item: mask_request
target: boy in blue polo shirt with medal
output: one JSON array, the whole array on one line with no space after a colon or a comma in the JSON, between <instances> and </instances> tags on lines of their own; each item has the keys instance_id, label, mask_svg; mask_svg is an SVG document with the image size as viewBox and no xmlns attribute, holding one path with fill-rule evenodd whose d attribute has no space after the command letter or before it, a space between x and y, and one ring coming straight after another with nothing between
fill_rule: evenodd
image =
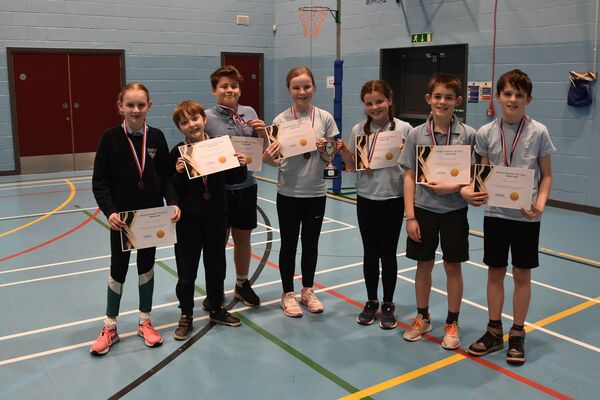
<instances>
[{"instance_id":1,"label":"boy in blue polo shirt with medal","mask_svg":"<svg viewBox=\"0 0 600 400\"><path fill-rule=\"evenodd\" d=\"M507 269L509 247L511 252L511 259L514 284L513 303L513 312L514 322L509 332L509 345L505 360L512 364L521 364L525 362L524 344L525 336L524 326L531 295L531 270L539 265L538 254L540 219L545 207L552 186L551 155L556 151L546 127L525 114L525 108L531 101L532 83L527 74L517 69L502 74L497 83L497 99L501 106L502 116L480 128L476 136L476 151L481 157L481 163L511 167L534 169L535 173L531 208L519 210L486 206L484 221L484 262L488 267L487 294L488 298L489 320L486 333L468 348L469 353L476 356L482 356L503 348L503 331L501 317L504 299L504 280Z\"/></svg>"}]
</instances>

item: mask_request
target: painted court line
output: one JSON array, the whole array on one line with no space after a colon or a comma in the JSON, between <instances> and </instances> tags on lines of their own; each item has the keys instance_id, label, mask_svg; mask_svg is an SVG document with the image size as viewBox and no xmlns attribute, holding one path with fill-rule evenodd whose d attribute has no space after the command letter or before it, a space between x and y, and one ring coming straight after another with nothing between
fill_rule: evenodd
<instances>
[{"instance_id":1,"label":"painted court line","mask_svg":"<svg viewBox=\"0 0 600 400\"><path fill-rule=\"evenodd\" d=\"M19 181L4 183L0 183L0 190L23 189L23 188L36 187L53 186L62 185L65 179L69 179L71 181L76 183L91 182L91 176L85 176L83 177L59 178L53 178L45 180ZM30 185L39 185L37 186L28 186Z\"/></svg>"},{"instance_id":2,"label":"painted court line","mask_svg":"<svg viewBox=\"0 0 600 400\"><path fill-rule=\"evenodd\" d=\"M32 214L27 214L11 216L4 217L0 217L0 221L17 219L30 218L46 215L46 213L36 213ZM77 213L83 211L88 211L97 209L97 207L91 207L87 208L73 209L68 210L58 211L52 214L55 215L74 213Z\"/></svg>"},{"instance_id":3,"label":"painted court line","mask_svg":"<svg viewBox=\"0 0 600 400\"><path fill-rule=\"evenodd\" d=\"M70 193L67 199L61 204L52 210L38 218L6 232L0 234L0 238L21 230L26 228L39 222L49 217L58 211L62 209L68 204L69 204L74 197L76 193L75 187L71 181L67 179L63 180L66 182L70 189Z\"/></svg>"}]
</instances>

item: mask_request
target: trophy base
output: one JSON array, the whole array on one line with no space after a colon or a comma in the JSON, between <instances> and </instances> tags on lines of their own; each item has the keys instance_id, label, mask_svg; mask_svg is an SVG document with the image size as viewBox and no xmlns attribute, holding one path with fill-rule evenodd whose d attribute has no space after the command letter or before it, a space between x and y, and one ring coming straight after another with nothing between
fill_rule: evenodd
<instances>
[{"instance_id":1,"label":"trophy base","mask_svg":"<svg viewBox=\"0 0 600 400\"><path fill-rule=\"evenodd\" d=\"M335 179L339 178L339 170L335 169L325 169L323 172L323 178L326 179Z\"/></svg>"}]
</instances>

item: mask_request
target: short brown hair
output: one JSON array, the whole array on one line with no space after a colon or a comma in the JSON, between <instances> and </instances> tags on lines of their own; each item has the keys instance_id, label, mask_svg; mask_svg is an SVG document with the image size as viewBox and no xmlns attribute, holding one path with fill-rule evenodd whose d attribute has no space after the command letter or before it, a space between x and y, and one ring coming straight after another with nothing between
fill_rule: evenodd
<instances>
[{"instance_id":1,"label":"short brown hair","mask_svg":"<svg viewBox=\"0 0 600 400\"><path fill-rule=\"evenodd\" d=\"M241 85L243 82L243 77L239 71L235 66L231 65L224 65L219 68L213 72L210 76L211 83L213 90L217 87L219 81L221 77L226 77L238 82Z\"/></svg>"},{"instance_id":2,"label":"short brown hair","mask_svg":"<svg viewBox=\"0 0 600 400\"><path fill-rule=\"evenodd\" d=\"M531 97L533 85L532 82L526 73L518 69L513 69L513 70L506 72L498 79L497 84L497 96L503 91L507 84L509 84L518 90L522 90L526 92L528 97Z\"/></svg>"},{"instance_id":3,"label":"short brown hair","mask_svg":"<svg viewBox=\"0 0 600 400\"><path fill-rule=\"evenodd\" d=\"M460 79L453 75L447 74L439 74L431 78L428 84L428 93L432 94L435 87L439 85L443 85L455 92L456 97L462 96L462 85Z\"/></svg>"},{"instance_id":4,"label":"short brown hair","mask_svg":"<svg viewBox=\"0 0 600 400\"><path fill-rule=\"evenodd\" d=\"M313 74L309 68L304 66L299 66L291 69L288 73L286 79L286 86L289 90L291 80L294 78L303 74L307 74L311 79L312 85L316 88L315 80Z\"/></svg>"},{"instance_id":5,"label":"short brown hair","mask_svg":"<svg viewBox=\"0 0 600 400\"><path fill-rule=\"evenodd\" d=\"M206 120L206 115L203 105L195 101L191 100L186 100L181 102L176 105L172 114L172 119L175 124L179 129L179 123L186 113L191 116L199 114Z\"/></svg>"}]
</instances>

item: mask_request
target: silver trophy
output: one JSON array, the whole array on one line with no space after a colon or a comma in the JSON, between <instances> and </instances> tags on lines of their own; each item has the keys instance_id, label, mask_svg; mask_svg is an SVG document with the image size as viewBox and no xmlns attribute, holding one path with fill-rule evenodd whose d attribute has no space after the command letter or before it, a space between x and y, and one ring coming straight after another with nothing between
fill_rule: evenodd
<instances>
[{"instance_id":1,"label":"silver trophy","mask_svg":"<svg viewBox=\"0 0 600 400\"><path fill-rule=\"evenodd\" d=\"M339 170L334 167L333 163L333 159L337 151L336 142L332 141L328 141L324 143L324 151L327 155L329 160L327 165L323 172L323 179L335 179L339 178Z\"/></svg>"}]
</instances>

